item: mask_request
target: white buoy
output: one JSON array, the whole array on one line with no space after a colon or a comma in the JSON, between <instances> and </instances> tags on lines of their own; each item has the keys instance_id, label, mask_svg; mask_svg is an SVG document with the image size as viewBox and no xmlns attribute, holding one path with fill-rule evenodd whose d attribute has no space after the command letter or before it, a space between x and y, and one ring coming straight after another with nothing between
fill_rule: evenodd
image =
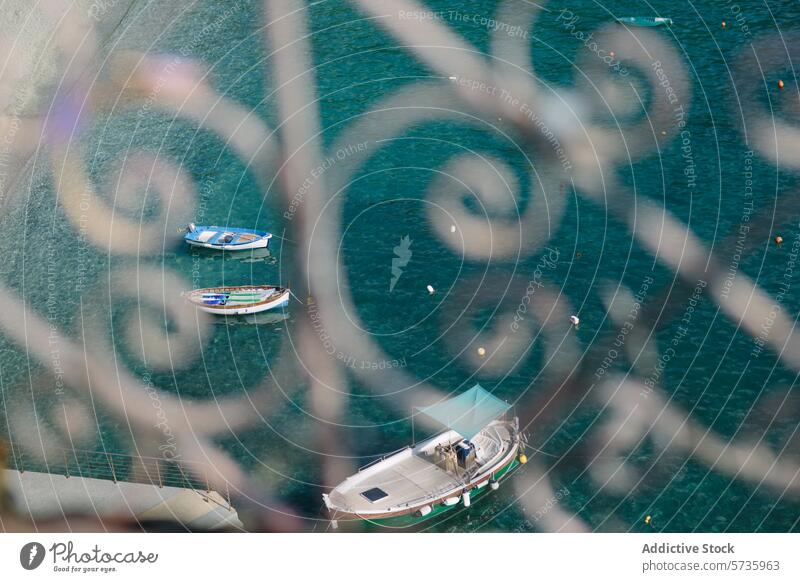
<instances>
[{"instance_id":1,"label":"white buoy","mask_svg":"<svg viewBox=\"0 0 800 582\"><path fill-rule=\"evenodd\" d=\"M465 491L462 496L462 499L464 507L469 507L471 503L470 498L470 493L469 491Z\"/></svg>"},{"instance_id":2,"label":"white buoy","mask_svg":"<svg viewBox=\"0 0 800 582\"><path fill-rule=\"evenodd\" d=\"M427 285L427 290L429 294L433 295L435 292L435 290L431 284Z\"/></svg>"},{"instance_id":3,"label":"white buoy","mask_svg":"<svg viewBox=\"0 0 800 582\"><path fill-rule=\"evenodd\" d=\"M495 480L491 480L490 482L490 486L491 490L495 491L499 489L499 482Z\"/></svg>"},{"instance_id":4,"label":"white buoy","mask_svg":"<svg viewBox=\"0 0 800 582\"><path fill-rule=\"evenodd\" d=\"M455 76L449 76L449 80L455 80L458 78Z\"/></svg>"},{"instance_id":5,"label":"white buoy","mask_svg":"<svg viewBox=\"0 0 800 582\"><path fill-rule=\"evenodd\" d=\"M483 357L484 355L485 357L486 352L485 348L481 347L479 347L477 351L479 356Z\"/></svg>"},{"instance_id":6,"label":"white buoy","mask_svg":"<svg viewBox=\"0 0 800 582\"><path fill-rule=\"evenodd\" d=\"M450 230L451 233L455 233L456 231L456 227L455 225L451 225Z\"/></svg>"},{"instance_id":7,"label":"white buoy","mask_svg":"<svg viewBox=\"0 0 800 582\"><path fill-rule=\"evenodd\" d=\"M580 319L575 315L571 315L570 317L570 321L572 324L573 325L577 327L579 324L580 323Z\"/></svg>"}]
</instances>

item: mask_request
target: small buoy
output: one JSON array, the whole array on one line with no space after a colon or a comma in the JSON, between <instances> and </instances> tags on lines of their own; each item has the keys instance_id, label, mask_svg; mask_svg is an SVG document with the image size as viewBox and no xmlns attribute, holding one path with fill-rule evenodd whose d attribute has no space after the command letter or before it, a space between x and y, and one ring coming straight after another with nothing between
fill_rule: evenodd
<instances>
[{"instance_id":1,"label":"small buoy","mask_svg":"<svg viewBox=\"0 0 800 582\"><path fill-rule=\"evenodd\" d=\"M721 25L724 29L726 26L726 22L724 21L722 21Z\"/></svg>"},{"instance_id":2,"label":"small buoy","mask_svg":"<svg viewBox=\"0 0 800 582\"><path fill-rule=\"evenodd\" d=\"M612 58L615 57L615 53L614 51L610 51L610 53L609 53Z\"/></svg>"},{"instance_id":3,"label":"small buoy","mask_svg":"<svg viewBox=\"0 0 800 582\"><path fill-rule=\"evenodd\" d=\"M783 239L782 236L778 235L777 235L774 240L775 244L778 246L779 246L783 243Z\"/></svg>"},{"instance_id":4,"label":"small buoy","mask_svg":"<svg viewBox=\"0 0 800 582\"><path fill-rule=\"evenodd\" d=\"M577 327L579 325L580 321L580 319L575 315L571 315L570 317L570 321L572 325Z\"/></svg>"},{"instance_id":5,"label":"small buoy","mask_svg":"<svg viewBox=\"0 0 800 582\"><path fill-rule=\"evenodd\" d=\"M783 89L785 85L783 80L779 80L778 83L778 87L779 89Z\"/></svg>"},{"instance_id":6,"label":"small buoy","mask_svg":"<svg viewBox=\"0 0 800 582\"><path fill-rule=\"evenodd\" d=\"M433 294L435 293L435 289L431 285L427 285L427 289L428 293L432 295Z\"/></svg>"},{"instance_id":7,"label":"small buoy","mask_svg":"<svg viewBox=\"0 0 800 582\"><path fill-rule=\"evenodd\" d=\"M465 491L462 496L462 499L464 507L469 507L471 503L470 497L470 493L469 491Z\"/></svg>"},{"instance_id":8,"label":"small buoy","mask_svg":"<svg viewBox=\"0 0 800 582\"><path fill-rule=\"evenodd\" d=\"M666 135L666 131L662 130L661 133L662 135Z\"/></svg>"},{"instance_id":9,"label":"small buoy","mask_svg":"<svg viewBox=\"0 0 800 582\"><path fill-rule=\"evenodd\" d=\"M651 523L651 517L652 516L648 515L645 518L644 523L650 525Z\"/></svg>"},{"instance_id":10,"label":"small buoy","mask_svg":"<svg viewBox=\"0 0 800 582\"><path fill-rule=\"evenodd\" d=\"M450 230L451 233L455 233L456 231L456 227L455 225L451 225Z\"/></svg>"},{"instance_id":11,"label":"small buoy","mask_svg":"<svg viewBox=\"0 0 800 582\"><path fill-rule=\"evenodd\" d=\"M481 347L479 347L477 351L479 356L483 357L484 355L485 357L486 352L485 348Z\"/></svg>"},{"instance_id":12,"label":"small buoy","mask_svg":"<svg viewBox=\"0 0 800 582\"><path fill-rule=\"evenodd\" d=\"M490 482L490 486L491 490L496 490L499 488L499 484L496 480L492 479Z\"/></svg>"},{"instance_id":13,"label":"small buoy","mask_svg":"<svg viewBox=\"0 0 800 582\"><path fill-rule=\"evenodd\" d=\"M419 509L419 515L423 517L426 516L431 513L432 509L431 505L426 505Z\"/></svg>"},{"instance_id":14,"label":"small buoy","mask_svg":"<svg viewBox=\"0 0 800 582\"><path fill-rule=\"evenodd\" d=\"M520 454L518 459L520 464L524 464L523 465L527 463L527 456L524 454Z\"/></svg>"},{"instance_id":15,"label":"small buoy","mask_svg":"<svg viewBox=\"0 0 800 582\"><path fill-rule=\"evenodd\" d=\"M455 80L458 78L455 76L449 76L449 80Z\"/></svg>"}]
</instances>

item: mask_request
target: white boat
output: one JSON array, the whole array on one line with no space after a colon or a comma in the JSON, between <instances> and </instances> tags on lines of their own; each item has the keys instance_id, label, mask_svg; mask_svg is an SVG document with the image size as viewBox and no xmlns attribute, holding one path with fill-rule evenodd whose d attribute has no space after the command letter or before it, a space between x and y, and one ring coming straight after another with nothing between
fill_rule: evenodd
<instances>
[{"instance_id":1,"label":"white boat","mask_svg":"<svg viewBox=\"0 0 800 582\"><path fill-rule=\"evenodd\" d=\"M623 17L617 18L618 22L628 25L643 27L653 27L665 25L672 25L673 23L672 19L665 17L660 17L644 16L642 17Z\"/></svg>"},{"instance_id":2,"label":"white boat","mask_svg":"<svg viewBox=\"0 0 800 582\"><path fill-rule=\"evenodd\" d=\"M478 494L497 488L500 481L527 460L520 452L522 441L517 419L502 419L510 406L477 385L461 395L418 410L448 427L447 431L381 459L348 478L322 497L333 521L351 519L414 523L462 504L467 507Z\"/></svg>"},{"instance_id":3,"label":"white boat","mask_svg":"<svg viewBox=\"0 0 800 582\"><path fill-rule=\"evenodd\" d=\"M197 289L184 294L185 298L199 309L208 313L220 315L241 315L258 313L284 306L289 302L290 290L282 287L262 285L263 286L232 286Z\"/></svg>"}]
</instances>

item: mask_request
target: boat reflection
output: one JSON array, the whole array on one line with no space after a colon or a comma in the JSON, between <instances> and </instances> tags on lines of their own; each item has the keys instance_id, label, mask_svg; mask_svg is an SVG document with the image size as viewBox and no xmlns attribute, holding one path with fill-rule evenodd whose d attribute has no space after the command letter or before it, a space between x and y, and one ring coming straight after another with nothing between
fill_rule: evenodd
<instances>
[{"instance_id":1,"label":"boat reflection","mask_svg":"<svg viewBox=\"0 0 800 582\"><path fill-rule=\"evenodd\" d=\"M289 317L289 313L282 311L267 312L227 317L220 317L214 318L213 323L230 326L239 325L264 325L280 323L286 321Z\"/></svg>"},{"instance_id":2,"label":"boat reflection","mask_svg":"<svg viewBox=\"0 0 800 582\"><path fill-rule=\"evenodd\" d=\"M268 262L272 256L268 248L262 248L258 249L254 249L250 251L241 251L235 254L227 255L225 258L229 260L234 260L246 263L251 263Z\"/></svg>"},{"instance_id":3,"label":"boat reflection","mask_svg":"<svg viewBox=\"0 0 800 582\"><path fill-rule=\"evenodd\" d=\"M272 256L268 248L262 248L250 250L241 250L234 253L223 254L213 250L203 248L195 247L190 250L192 256L200 257L204 260L223 260L227 261L231 260L246 263L262 263L275 262L277 258Z\"/></svg>"}]
</instances>

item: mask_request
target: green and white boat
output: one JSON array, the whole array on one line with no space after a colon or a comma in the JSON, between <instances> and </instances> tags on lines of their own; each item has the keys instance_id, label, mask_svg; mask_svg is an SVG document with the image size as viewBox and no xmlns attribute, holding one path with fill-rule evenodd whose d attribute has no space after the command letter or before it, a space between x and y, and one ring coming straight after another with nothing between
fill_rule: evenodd
<instances>
[{"instance_id":1,"label":"green and white boat","mask_svg":"<svg viewBox=\"0 0 800 582\"><path fill-rule=\"evenodd\" d=\"M245 315L258 313L287 305L289 300L290 290L286 288L270 285L250 285L246 286L229 286L197 289L183 294L186 299L202 311L218 315Z\"/></svg>"},{"instance_id":2,"label":"green and white boat","mask_svg":"<svg viewBox=\"0 0 800 582\"><path fill-rule=\"evenodd\" d=\"M477 385L459 396L419 409L424 414L447 427L446 431L415 445L410 446L368 465L346 479L323 498L334 525L340 520L364 520L397 526L412 525L460 505L469 507L475 497L489 490L496 490L502 480L527 459L520 453L523 442L517 418L504 418L511 406Z\"/></svg>"}]
</instances>

